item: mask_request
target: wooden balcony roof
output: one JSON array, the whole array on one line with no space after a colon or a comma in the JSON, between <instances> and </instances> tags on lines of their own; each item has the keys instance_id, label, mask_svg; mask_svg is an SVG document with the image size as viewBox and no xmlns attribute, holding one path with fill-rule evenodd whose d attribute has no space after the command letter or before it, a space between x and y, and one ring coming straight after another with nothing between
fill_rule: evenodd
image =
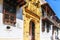
<instances>
[{"instance_id":1,"label":"wooden balcony roof","mask_svg":"<svg viewBox=\"0 0 60 40\"><path fill-rule=\"evenodd\" d=\"M55 13L48 3L46 3L41 5L42 8L46 9L45 11L47 10L48 11L50 12L50 9L53 15L56 15ZM46 8L47 7L47 9ZM49 10L48 10L49 9Z\"/></svg>"},{"instance_id":2,"label":"wooden balcony roof","mask_svg":"<svg viewBox=\"0 0 60 40\"><path fill-rule=\"evenodd\" d=\"M2 2L6 3L11 6L16 7L19 5L20 7L24 5L26 2L23 0L5 0Z\"/></svg>"},{"instance_id":3,"label":"wooden balcony roof","mask_svg":"<svg viewBox=\"0 0 60 40\"><path fill-rule=\"evenodd\" d=\"M26 4L27 3L23 0L3 0L3 9L4 9L9 12L12 13L16 13L16 10L17 6L21 7L22 6Z\"/></svg>"}]
</instances>

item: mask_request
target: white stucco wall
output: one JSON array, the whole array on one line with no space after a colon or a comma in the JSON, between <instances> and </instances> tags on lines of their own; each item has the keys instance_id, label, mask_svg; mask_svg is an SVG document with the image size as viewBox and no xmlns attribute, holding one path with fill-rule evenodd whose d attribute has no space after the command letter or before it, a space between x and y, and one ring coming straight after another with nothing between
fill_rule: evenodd
<instances>
[{"instance_id":1,"label":"white stucco wall","mask_svg":"<svg viewBox=\"0 0 60 40\"><path fill-rule=\"evenodd\" d=\"M14 40L23 40L23 21L22 12L19 8L19 10L17 10L16 20L16 24L15 27L13 26L3 24L3 15L2 10L3 8L1 3L0 6L0 39L3 40L8 40L6 39L11 40L9 39ZM12 28L8 30L7 29L7 28L5 27L10 26ZM19 17L19 18L18 19L18 17Z\"/></svg>"},{"instance_id":2,"label":"white stucco wall","mask_svg":"<svg viewBox=\"0 0 60 40\"><path fill-rule=\"evenodd\" d=\"M16 20L17 24L16 22L16 27L8 25L11 27L11 29L10 30L6 29L6 27L7 25L4 25L3 22L3 16L2 15L4 14L0 13L0 38L20 38L22 40L23 38L23 20L17 19Z\"/></svg>"},{"instance_id":3,"label":"white stucco wall","mask_svg":"<svg viewBox=\"0 0 60 40\"><path fill-rule=\"evenodd\" d=\"M60 30L59 28L58 35L59 40L60 38Z\"/></svg>"}]
</instances>

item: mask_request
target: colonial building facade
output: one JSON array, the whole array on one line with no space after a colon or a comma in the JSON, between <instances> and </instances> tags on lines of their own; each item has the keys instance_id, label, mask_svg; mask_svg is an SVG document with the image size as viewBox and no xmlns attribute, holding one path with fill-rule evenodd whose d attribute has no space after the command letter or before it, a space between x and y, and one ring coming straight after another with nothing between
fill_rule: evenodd
<instances>
[{"instance_id":1,"label":"colonial building facade","mask_svg":"<svg viewBox=\"0 0 60 40\"><path fill-rule=\"evenodd\" d=\"M55 40L60 38L60 34L58 33L60 33L60 29L59 25L60 21L59 23L59 18L57 17L55 13L50 6L45 0L1 0L0 3L0 40Z\"/></svg>"},{"instance_id":2,"label":"colonial building facade","mask_svg":"<svg viewBox=\"0 0 60 40\"><path fill-rule=\"evenodd\" d=\"M40 20L40 26L41 24L40 28L41 26L40 33L40 39L43 40L55 40L59 39L58 34L58 30L60 27L58 24L60 24L58 22L59 18L57 17L55 13L50 6L45 0L44 0L40 2L42 3L41 4L42 16Z\"/></svg>"}]
</instances>

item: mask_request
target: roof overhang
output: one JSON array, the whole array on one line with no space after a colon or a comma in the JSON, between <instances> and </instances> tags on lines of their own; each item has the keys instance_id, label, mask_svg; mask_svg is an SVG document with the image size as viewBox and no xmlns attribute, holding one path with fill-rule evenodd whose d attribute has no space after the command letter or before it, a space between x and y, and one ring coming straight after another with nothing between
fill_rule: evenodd
<instances>
[{"instance_id":1,"label":"roof overhang","mask_svg":"<svg viewBox=\"0 0 60 40\"><path fill-rule=\"evenodd\" d=\"M20 7L24 5L26 2L23 0L3 0L3 2L11 6L15 7L20 6Z\"/></svg>"},{"instance_id":2,"label":"roof overhang","mask_svg":"<svg viewBox=\"0 0 60 40\"><path fill-rule=\"evenodd\" d=\"M48 3L45 3L40 6L43 8L45 8L46 5L52 12L52 14L56 15L52 8L51 7ZM49 11L49 10L48 9L48 11Z\"/></svg>"}]
</instances>

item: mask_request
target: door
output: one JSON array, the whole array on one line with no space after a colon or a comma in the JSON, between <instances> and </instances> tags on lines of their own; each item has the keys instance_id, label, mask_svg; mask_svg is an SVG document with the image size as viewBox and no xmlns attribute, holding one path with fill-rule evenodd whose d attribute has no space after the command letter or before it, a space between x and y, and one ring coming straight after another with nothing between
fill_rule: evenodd
<instances>
[{"instance_id":1,"label":"door","mask_svg":"<svg viewBox=\"0 0 60 40\"><path fill-rule=\"evenodd\" d=\"M35 23L32 21L30 21L30 22L29 26L30 24L29 29L29 35L31 36L31 40L35 40Z\"/></svg>"}]
</instances>

